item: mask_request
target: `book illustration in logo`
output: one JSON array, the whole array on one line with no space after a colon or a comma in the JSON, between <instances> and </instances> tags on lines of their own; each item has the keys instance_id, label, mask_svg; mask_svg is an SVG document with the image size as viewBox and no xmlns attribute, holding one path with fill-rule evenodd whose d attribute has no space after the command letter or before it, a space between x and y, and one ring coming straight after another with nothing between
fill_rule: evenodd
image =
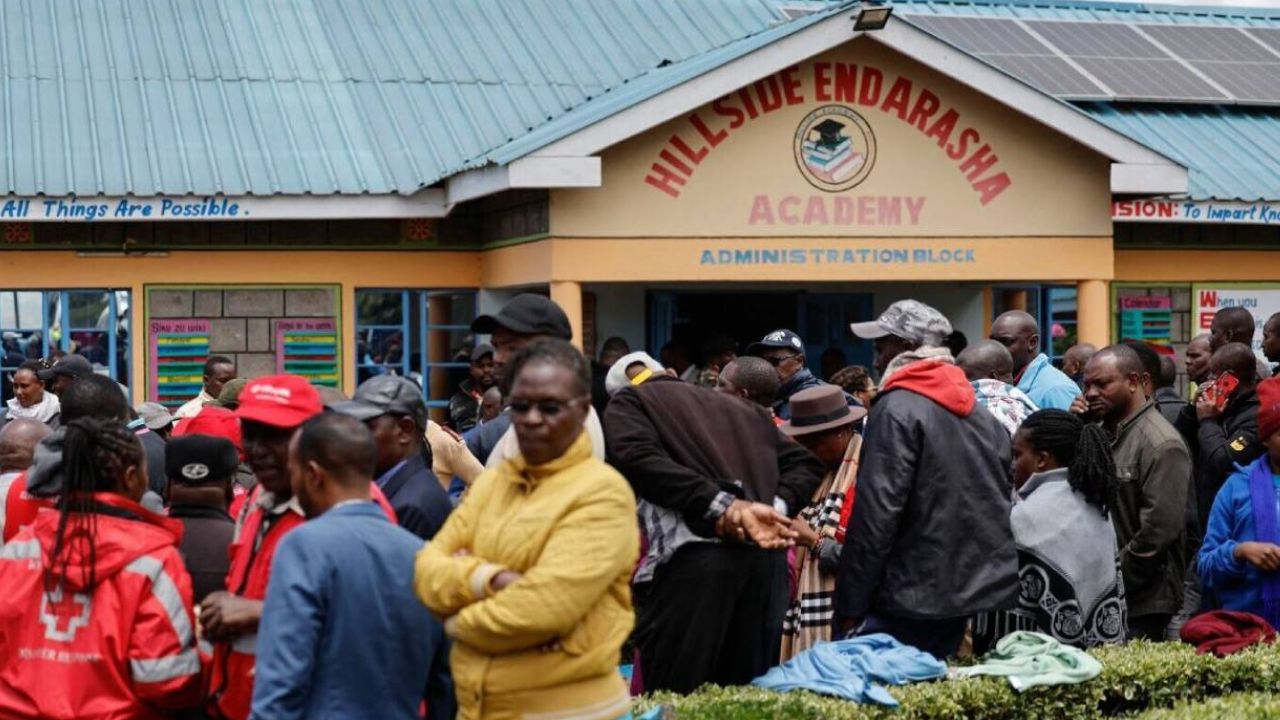
<instances>
[{"instance_id":1,"label":"book illustration in logo","mask_svg":"<svg viewBox=\"0 0 1280 720\"><path fill-rule=\"evenodd\" d=\"M805 117L798 127L795 138L795 148L797 164L802 174L813 186L828 192L840 192L861 183L869 174L875 159L876 146L874 136L866 120L849 108L837 105L828 105L814 111Z\"/></svg>"}]
</instances>

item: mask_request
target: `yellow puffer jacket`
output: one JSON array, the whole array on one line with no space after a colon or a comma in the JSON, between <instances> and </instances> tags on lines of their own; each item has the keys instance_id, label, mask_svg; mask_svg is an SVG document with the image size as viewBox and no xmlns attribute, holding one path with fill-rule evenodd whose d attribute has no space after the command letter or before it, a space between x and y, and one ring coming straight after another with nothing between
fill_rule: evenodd
<instances>
[{"instance_id":1,"label":"yellow puffer jacket","mask_svg":"<svg viewBox=\"0 0 1280 720\"><path fill-rule=\"evenodd\" d=\"M620 649L635 623L628 580L639 552L634 494L622 476L604 462L594 459L589 439L584 433L561 458L542 466L528 467L519 456L483 473L434 539L418 554L414 581L417 593L427 607L446 621L446 633L454 640L450 661L462 718L548 717L561 718L616 718L630 710L627 690L618 672ZM496 594L489 589L491 579L501 570L519 571L523 577Z\"/></svg>"}]
</instances>

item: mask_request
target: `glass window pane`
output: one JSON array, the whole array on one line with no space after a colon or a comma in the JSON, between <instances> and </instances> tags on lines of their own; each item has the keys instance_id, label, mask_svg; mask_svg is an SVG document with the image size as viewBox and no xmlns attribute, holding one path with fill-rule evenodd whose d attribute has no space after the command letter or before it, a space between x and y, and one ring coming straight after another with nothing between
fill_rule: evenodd
<instances>
[{"instance_id":1,"label":"glass window pane","mask_svg":"<svg viewBox=\"0 0 1280 720\"><path fill-rule=\"evenodd\" d=\"M461 329L452 330L432 329L428 333L428 362L433 364L451 362L469 364L470 351L474 345L474 338L469 330Z\"/></svg>"},{"instance_id":2,"label":"glass window pane","mask_svg":"<svg viewBox=\"0 0 1280 720\"><path fill-rule=\"evenodd\" d=\"M71 328L83 328L106 329L110 321L110 304L113 294L106 292L68 292L69 318L66 324Z\"/></svg>"},{"instance_id":3,"label":"glass window pane","mask_svg":"<svg viewBox=\"0 0 1280 720\"><path fill-rule=\"evenodd\" d=\"M357 324L364 325L400 325L403 321L403 297L401 291L376 291L362 290L356 292L357 314Z\"/></svg>"},{"instance_id":4,"label":"glass window pane","mask_svg":"<svg viewBox=\"0 0 1280 720\"><path fill-rule=\"evenodd\" d=\"M442 367L431 367L428 371L428 378L426 398L428 402L441 403L446 403L457 390L461 381L454 368ZM463 368L463 378L467 373Z\"/></svg>"},{"instance_id":5,"label":"glass window pane","mask_svg":"<svg viewBox=\"0 0 1280 720\"><path fill-rule=\"evenodd\" d=\"M3 357L0 361L5 371L12 371L26 361L43 357L44 350L40 331L3 331Z\"/></svg>"},{"instance_id":6,"label":"glass window pane","mask_svg":"<svg viewBox=\"0 0 1280 720\"><path fill-rule=\"evenodd\" d=\"M42 312L42 293L35 291L6 291L0 293L0 327L14 329L33 329L42 327L43 323Z\"/></svg>"},{"instance_id":7,"label":"glass window pane","mask_svg":"<svg viewBox=\"0 0 1280 720\"><path fill-rule=\"evenodd\" d=\"M70 349L71 354L78 354L89 360L97 370L104 371L110 366L110 339L107 331L73 331L70 335L71 344Z\"/></svg>"},{"instance_id":8,"label":"glass window pane","mask_svg":"<svg viewBox=\"0 0 1280 720\"><path fill-rule=\"evenodd\" d=\"M469 326L476 316L476 293L472 291L456 292L428 292L429 321L431 325L446 325Z\"/></svg>"}]
</instances>

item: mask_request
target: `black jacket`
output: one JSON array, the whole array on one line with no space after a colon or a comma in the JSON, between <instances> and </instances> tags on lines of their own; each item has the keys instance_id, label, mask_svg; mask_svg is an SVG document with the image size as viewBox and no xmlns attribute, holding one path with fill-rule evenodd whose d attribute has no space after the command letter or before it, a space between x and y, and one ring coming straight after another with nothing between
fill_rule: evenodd
<instances>
[{"instance_id":1,"label":"black jacket","mask_svg":"<svg viewBox=\"0 0 1280 720\"><path fill-rule=\"evenodd\" d=\"M663 376L655 377L638 386L624 388L608 403L604 424L610 463L626 477L639 497L655 505L679 512L691 531L708 538L714 534L714 523L705 517L711 503L721 490L750 501L769 503L779 497L793 517L809 503L825 472L820 460L780 432L765 409L739 398Z\"/></svg>"},{"instance_id":2,"label":"black jacket","mask_svg":"<svg viewBox=\"0 0 1280 720\"><path fill-rule=\"evenodd\" d=\"M1010 520L1012 486L1010 437L993 415L974 406L963 416L922 394L904 387L882 393L872 408L864 434L854 508L843 547L835 597L835 621L861 621L869 615L926 619L957 618L1011 606L1018 593L1018 564ZM965 381L962 373L954 382Z\"/></svg>"},{"instance_id":3,"label":"black jacket","mask_svg":"<svg viewBox=\"0 0 1280 720\"><path fill-rule=\"evenodd\" d=\"M459 433L469 430L477 424L479 414L480 400L473 394L474 384L472 380L468 379L462 382L458 390L451 398L449 404L450 421L454 430Z\"/></svg>"},{"instance_id":4,"label":"black jacket","mask_svg":"<svg viewBox=\"0 0 1280 720\"><path fill-rule=\"evenodd\" d=\"M777 417L783 420L789 420L791 416L790 405L790 398L798 392L827 384L806 368L802 368L785 383L781 387L778 394L779 399L774 403L774 411ZM846 392L844 394L847 404L853 407L862 407L861 403L853 396Z\"/></svg>"},{"instance_id":5,"label":"black jacket","mask_svg":"<svg viewBox=\"0 0 1280 720\"><path fill-rule=\"evenodd\" d=\"M1175 426L1187 442L1193 458L1195 497L1199 530L1203 532L1218 491L1238 466L1245 466L1263 454L1264 449L1258 438L1258 416L1259 402L1255 388L1233 394L1220 417L1215 419L1198 420L1193 405L1185 405Z\"/></svg>"},{"instance_id":6,"label":"black jacket","mask_svg":"<svg viewBox=\"0 0 1280 720\"><path fill-rule=\"evenodd\" d=\"M179 548L186 567L192 578L194 602L198 604L210 593L226 589L225 582L229 567L228 548L234 536L235 523L224 508L201 505L173 504L169 510L169 516L182 522L184 529L184 535Z\"/></svg>"},{"instance_id":7,"label":"black jacket","mask_svg":"<svg viewBox=\"0 0 1280 720\"><path fill-rule=\"evenodd\" d=\"M1176 391L1171 388L1161 388L1156 391L1153 399L1160 414L1172 425L1177 426L1182 413L1190 404L1181 398Z\"/></svg>"},{"instance_id":8,"label":"black jacket","mask_svg":"<svg viewBox=\"0 0 1280 720\"><path fill-rule=\"evenodd\" d=\"M380 487L396 513L400 526L425 540L430 540L441 528L452 509L450 499L437 478L428 466L423 455L415 453Z\"/></svg>"}]
</instances>

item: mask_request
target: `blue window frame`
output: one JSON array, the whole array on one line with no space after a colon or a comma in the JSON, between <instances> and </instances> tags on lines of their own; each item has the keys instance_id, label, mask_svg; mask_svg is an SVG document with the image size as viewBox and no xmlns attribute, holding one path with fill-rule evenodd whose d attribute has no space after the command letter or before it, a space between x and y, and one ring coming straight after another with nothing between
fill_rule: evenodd
<instances>
[{"instance_id":1,"label":"blue window frame","mask_svg":"<svg viewBox=\"0 0 1280 720\"><path fill-rule=\"evenodd\" d=\"M5 402L12 397L12 375L24 361L52 357L57 353L80 354L90 361L99 372L127 386L129 382L129 291L117 289L66 289L62 290L0 290L0 337L3 341L3 355L0 359L0 396Z\"/></svg>"},{"instance_id":2,"label":"blue window frame","mask_svg":"<svg viewBox=\"0 0 1280 720\"><path fill-rule=\"evenodd\" d=\"M357 321L356 328L357 375L360 382L380 374L397 374L412 379L420 386L433 418L439 422L446 422L449 400L468 373L470 349L475 345L469 326L476 313L476 290L438 290L373 288L356 290Z\"/></svg>"}]
</instances>

